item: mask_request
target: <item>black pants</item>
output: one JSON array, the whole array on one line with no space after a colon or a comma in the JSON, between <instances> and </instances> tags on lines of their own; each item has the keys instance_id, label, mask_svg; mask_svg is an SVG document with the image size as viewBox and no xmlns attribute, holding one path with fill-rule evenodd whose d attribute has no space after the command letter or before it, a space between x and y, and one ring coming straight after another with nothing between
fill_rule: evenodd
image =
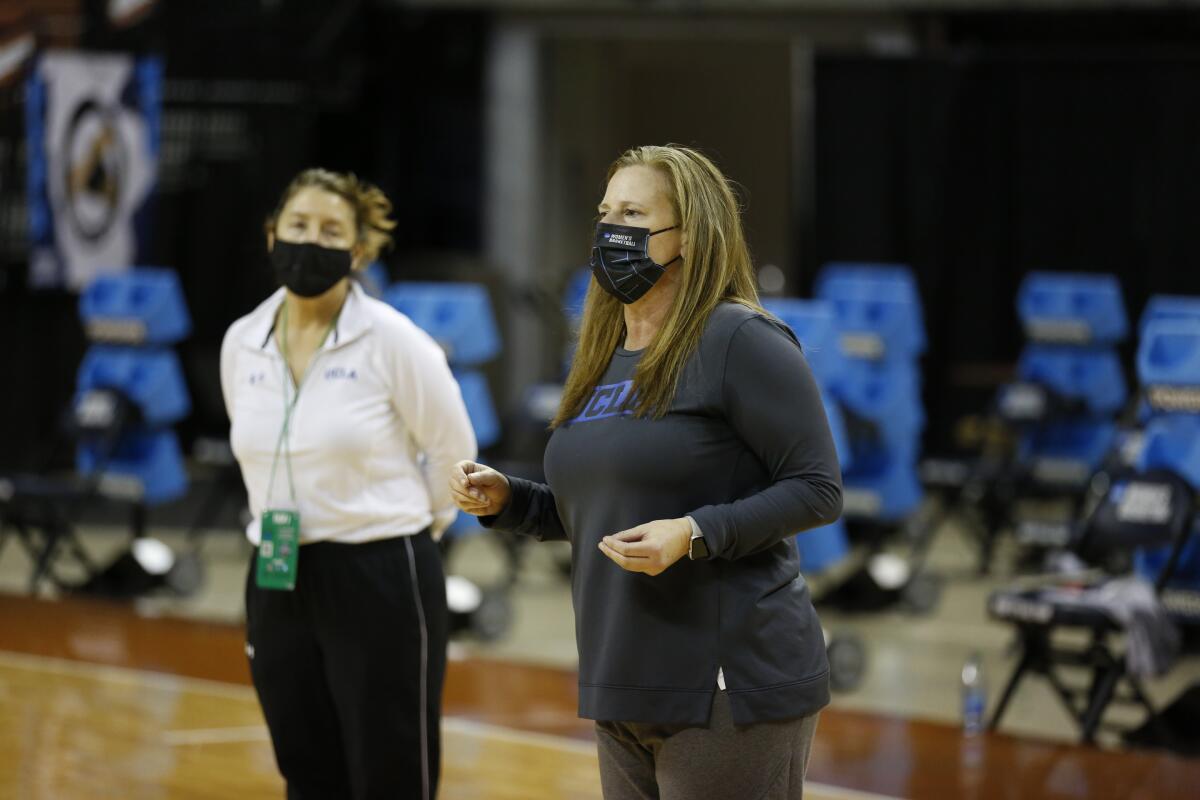
<instances>
[{"instance_id":1,"label":"black pants","mask_svg":"<svg viewBox=\"0 0 1200 800\"><path fill-rule=\"evenodd\" d=\"M444 577L438 549L427 532L361 544L312 543L301 547L296 590L284 591L257 588L253 558L246 587L247 647L253 681L266 719L280 771L286 781L289 800L396 798L431 800L436 794L440 768L440 708L446 662L447 614Z\"/></svg>"}]
</instances>

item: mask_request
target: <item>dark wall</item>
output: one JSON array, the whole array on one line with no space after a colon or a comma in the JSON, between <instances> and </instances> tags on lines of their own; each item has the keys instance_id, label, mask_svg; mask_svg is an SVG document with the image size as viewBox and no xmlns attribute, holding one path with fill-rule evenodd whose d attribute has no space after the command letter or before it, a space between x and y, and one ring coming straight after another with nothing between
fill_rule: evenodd
<instances>
[{"instance_id":1,"label":"dark wall","mask_svg":"<svg viewBox=\"0 0 1200 800\"><path fill-rule=\"evenodd\" d=\"M1015 312L1015 294L1022 276L1031 269L1116 273L1122 283L1133 320L1151 293L1200 293L1200 83L1200 52L1119 47L990 47L976 43L930 57L899 59L825 56L817 66L818 249L821 261L855 259L907 262L916 270L924 300L931 348L924 362L930 446L947 446L955 417L978 409L1020 351L1021 338Z\"/></svg>"},{"instance_id":2,"label":"dark wall","mask_svg":"<svg viewBox=\"0 0 1200 800\"><path fill-rule=\"evenodd\" d=\"M482 66L487 17L472 13L421 13L387 3L285 0L272 4L211 0L201 3L159 3L151 18L127 30L108 29L103 3L86 4L82 47L161 55L166 63L159 185L152 216L153 237L141 262L178 270L194 322L194 333L179 349L193 397L194 413L180 429L185 442L197 433L223 434L226 427L217 370L220 340L229 323L251 309L274 288L265 259L262 224L291 176L309 165L352 171L382 187L395 204L396 250L384 257L395 279L407 251L477 251L481 232L482 162ZM26 376L19 392L0 389L0 470L29 463L38 442L52 435L58 410L68 401L84 346L72 294L28 291L24 286L24 248L0 248L5 254L0 289L0 374ZM19 86L0 97L0 139L17 147L24 128ZM14 149L0 148L5 169L0 194L23 193L23 164Z\"/></svg>"}]
</instances>

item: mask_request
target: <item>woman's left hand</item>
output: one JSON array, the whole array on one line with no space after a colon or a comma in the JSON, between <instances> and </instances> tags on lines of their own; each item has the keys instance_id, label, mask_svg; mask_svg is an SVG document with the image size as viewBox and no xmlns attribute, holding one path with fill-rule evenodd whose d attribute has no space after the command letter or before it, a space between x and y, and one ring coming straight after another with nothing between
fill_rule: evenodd
<instances>
[{"instance_id":1,"label":"woman's left hand","mask_svg":"<svg viewBox=\"0 0 1200 800\"><path fill-rule=\"evenodd\" d=\"M692 530L690 521L686 518L653 521L603 538L599 545L601 552L626 570L656 576L689 553Z\"/></svg>"}]
</instances>

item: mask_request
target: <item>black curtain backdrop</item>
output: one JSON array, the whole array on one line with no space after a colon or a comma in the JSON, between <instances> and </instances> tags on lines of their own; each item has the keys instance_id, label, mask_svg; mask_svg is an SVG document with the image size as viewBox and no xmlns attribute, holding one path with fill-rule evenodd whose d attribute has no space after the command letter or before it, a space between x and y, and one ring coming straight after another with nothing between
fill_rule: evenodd
<instances>
[{"instance_id":1,"label":"black curtain backdrop","mask_svg":"<svg viewBox=\"0 0 1200 800\"><path fill-rule=\"evenodd\" d=\"M924 302L930 345L924 364L929 449L950 448L954 423L961 414L980 410L1016 359L1023 344L1014 306L1021 277L1033 269L1113 273L1120 279L1133 326L1149 294L1200 293L1200 53L1046 47L1034 51L959 48L937 57L890 59L830 55L817 63L817 247L819 260L870 260L908 263L915 269ZM1131 387L1133 342L1123 347Z\"/></svg>"}]
</instances>

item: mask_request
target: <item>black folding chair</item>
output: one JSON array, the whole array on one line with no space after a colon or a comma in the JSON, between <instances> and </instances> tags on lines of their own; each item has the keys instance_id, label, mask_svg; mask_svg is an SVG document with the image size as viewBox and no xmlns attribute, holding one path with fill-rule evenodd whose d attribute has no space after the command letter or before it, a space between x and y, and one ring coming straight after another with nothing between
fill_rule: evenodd
<instances>
[{"instance_id":1,"label":"black folding chair","mask_svg":"<svg viewBox=\"0 0 1200 800\"><path fill-rule=\"evenodd\" d=\"M996 730L1021 680L1031 672L1045 677L1080 728L1082 743L1093 743L1107 707L1115 701L1144 707L1151 725L1159 720L1138 677L1128 672L1124 653L1113 642L1123 630L1100 603L1089 603L1085 597L1066 599L1061 584L1030 589L1007 589L994 592L987 603L990 616L1016 626L1021 654L991 719L990 728ZM1184 479L1169 470L1153 470L1141 475L1118 479L1078 530L1073 549L1087 563L1097 565L1115 561L1127 563L1128 554L1139 548L1171 545L1170 555L1155 582L1154 591L1160 599L1176 568L1181 553L1195 529L1196 492ZM1092 635L1085 646L1069 646L1053 641L1054 633L1066 629L1083 630ZM1063 680L1061 669L1072 667L1090 671L1090 683L1086 689L1073 687ZM1110 577L1078 588L1095 589ZM1117 693L1122 684L1129 691Z\"/></svg>"},{"instance_id":2,"label":"black folding chair","mask_svg":"<svg viewBox=\"0 0 1200 800\"><path fill-rule=\"evenodd\" d=\"M122 438L141 419L136 405L122 392L112 389L92 389L79 396L66 415L42 470L0 477L0 555L8 540L14 536L25 549L33 562L28 585L30 594L35 593L44 578L59 588L70 589L76 585L62 578L56 568L57 561L64 552L75 560L89 578L95 574L96 568L79 541L73 521L86 503L102 493L105 468ZM89 445L96 456L96 467L85 476L74 472L56 474L50 469L65 446Z\"/></svg>"}]
</instances>

